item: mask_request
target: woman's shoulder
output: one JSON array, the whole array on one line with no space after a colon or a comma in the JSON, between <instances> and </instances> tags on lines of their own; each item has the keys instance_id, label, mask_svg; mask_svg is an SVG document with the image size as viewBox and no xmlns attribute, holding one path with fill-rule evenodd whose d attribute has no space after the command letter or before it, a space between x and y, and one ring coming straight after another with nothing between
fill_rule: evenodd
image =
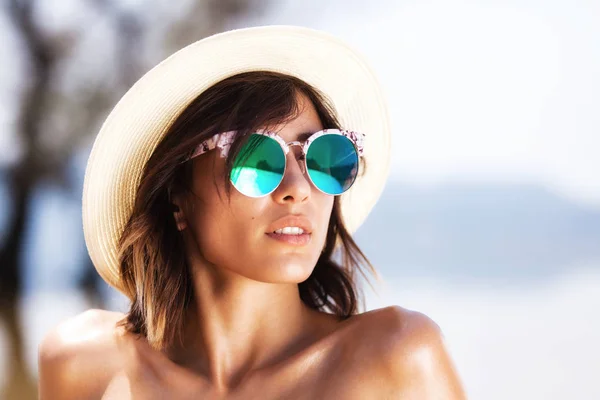
<instances>
[{"instance_id":1,"label":"woman's shoulder","mask_svg":"<svg viewBox=\"0 0 600 400\"><path fill-rule=\"evenodd\" d=\"M53 359L63 359L86 352L89 353L107 349L115 345L121 331L117 326L117 322L126 316L122 313L96 309L90 309L65 320L60 323L47 333L41 343L39 348L40 354Z\"/></svg>"},{"instance_id":2,"label":"woman's shoulder","mask_svg":"<svg viewBox=\"0 0 600 400\"><path fill-rule=\"evenodd\" d=\"M91 309L65 320L48 332L43 339L38 348L39 389L41 398L78 398L99 397L110 381L123 365L119 349L119 342L122 335L122 329L117 326L117 322L125 316L121 313L95 309Z\"/></svg>"},{"instance_id":3,"label":"woman's shoulder","mask_svg":"<svg viewBox=\"0 0 600 400\"><path fill-rule=\"evenodd\" d=\"M372 310L355 315L349 320L349 324L354 327L356 332L360 332L356 340L368 342L371 339L377 339L377 343L398 345L400 343L407 344L406 342L425 337L429 338L441 335L441 331L438 325L429 317L423 313L395 305Z\"/></svg>"},{"instance_id":4,"label":"woman's shoulder","mask_svg":"<svg viewBox=\"0 0 600 400\"><path fill-rule=\"evenodd\" d=\"M396 364L395 357L412 353L423 346L431 346L438 342L442 336L441 329L431 318L420 312L395 305L368 311L353 317L353 334L349 335L353 345L358 349L365 349L376 357L383 357Z\"/></svg>"},{"instance_id":5,"label":"woman's shoulder","mask_svg":"<svg viewBox=\"0 0 600 400\"><path fill-rule=\"evenodd\" d=\"M447 350L443 334L438 324L425 314L398 306L390 306L360 314L356 321L357 333L354 337L354 347L363 349L372 363L389 382L397 382L400 393L418 398L430 398L429 395L434 394L431 398L464 399L464 393L455 368ZM426 389L428 394L420 391Z\"/></svg>"},{"instance_id":6,"label":"woman's shoulder","mask_svg":"<svg viewBox=\"0 0 600 400\"><path fill-rule=\"evenodd\" d=\"M387 307L373 310L362 314L365 318L365 325L371 325L376 332L381 333L383 342L392 345L400 345L403 347L407 345L425 344L438 339L442 334L440 327L435 321L423 313L405 308L397 305Z\"/></svg>"}]
</instances>

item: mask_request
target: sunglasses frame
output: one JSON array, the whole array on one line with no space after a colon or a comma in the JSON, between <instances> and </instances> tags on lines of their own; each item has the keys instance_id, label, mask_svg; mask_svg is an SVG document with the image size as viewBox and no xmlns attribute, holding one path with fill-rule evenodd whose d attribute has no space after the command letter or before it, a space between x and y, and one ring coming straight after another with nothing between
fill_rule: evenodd
<instances>
[{"instance_id":1,"label":"sunglasses frame","mask_svg":"<svg viewBox=\"0 0 600 400\"><path fill-rule=\"evenodd\" d=\"M355 148L359 161L363 156L365 135L355 131L335 129L323 129L312 134L303 143L299 141L286 142L281 136L274 132L265 130L258 130L251 133L269 137L275 140L280 146L284 153L285 162L284 169L281 180L273 190L260 196L249 196L243 193L246 196L254 198L264 197L270 194L279 187L287 169L287 156L292 146L298 146L301 148L304 172L308 177L313 186L323 193L332 196L340 195L351 188L354 182L344 192L334 195L330 194L323 191L314 183L308 172L306 161L306 157L311 144L317 139L325 135L339 135L348 138ZM234 142L237 131L228 131L215 134L215 135L199 144L187 161L203 154L216 148L220 148L220 158L227 158L231 144ZM357 168L361 167L359 162ZM355 178L358 176L358 170Z\"/></svg>"}]
</instances>

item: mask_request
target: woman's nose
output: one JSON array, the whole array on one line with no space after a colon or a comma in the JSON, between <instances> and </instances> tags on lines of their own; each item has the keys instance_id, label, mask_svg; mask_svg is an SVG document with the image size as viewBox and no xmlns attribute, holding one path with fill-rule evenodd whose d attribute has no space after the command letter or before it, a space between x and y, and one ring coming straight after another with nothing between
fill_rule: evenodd
<instances>
[{"instance_id":1,"label":"woman's nose","mask_svg":"<svg viewBox=\"0 0 600 400\"><path fill-rule=\"evenodd\" d=\"M284 203L295 202L293 203L305 202L310 198L311 190L311 184L305 173L304 166L304 161L299 159L300 150L291 149L286 156L286 168L284 176L280 184L273 194L277 202Z\"/></svg>"}]
</instances>

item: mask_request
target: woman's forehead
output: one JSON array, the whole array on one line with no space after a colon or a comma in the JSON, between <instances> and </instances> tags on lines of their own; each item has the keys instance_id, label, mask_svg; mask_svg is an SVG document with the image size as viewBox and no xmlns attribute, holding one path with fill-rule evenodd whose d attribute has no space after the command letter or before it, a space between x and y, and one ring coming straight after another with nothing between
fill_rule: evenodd
<instances>
[{"instance_id":1,"label":"woman's forehead","mask_svg":"<svg viewBox=\"0 0 600 400\"><path fill-rule=\"evenodd\" d=\"M315 108L310 101L299 103L298 113L292 118L283 123L262 127L261 130L278 134L281 137L287 142L294 141L304 141L314 133L324 129L323 125Z\"/></svg>"}]
</instances>

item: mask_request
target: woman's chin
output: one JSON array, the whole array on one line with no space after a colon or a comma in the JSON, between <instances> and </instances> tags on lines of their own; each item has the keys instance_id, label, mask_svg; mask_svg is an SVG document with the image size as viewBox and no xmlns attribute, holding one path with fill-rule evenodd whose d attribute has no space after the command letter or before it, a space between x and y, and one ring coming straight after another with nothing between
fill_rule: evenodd
<instances>
[{"instance_id":1,"label":"woman's chin","mask_svg":"<svg viewBox=\"0 0 600 400\"><path fill-rule=\"evenodd\" d=\"M283 256L280 261L270 261L261 265L260 271L254 271L253 277L249 276L248 277L258 281L270 283L300 283L308 279L314 269L314 262L308 262L304 260L297 259L293 260L285 260Z\"/></svg>"}]
</instances>

